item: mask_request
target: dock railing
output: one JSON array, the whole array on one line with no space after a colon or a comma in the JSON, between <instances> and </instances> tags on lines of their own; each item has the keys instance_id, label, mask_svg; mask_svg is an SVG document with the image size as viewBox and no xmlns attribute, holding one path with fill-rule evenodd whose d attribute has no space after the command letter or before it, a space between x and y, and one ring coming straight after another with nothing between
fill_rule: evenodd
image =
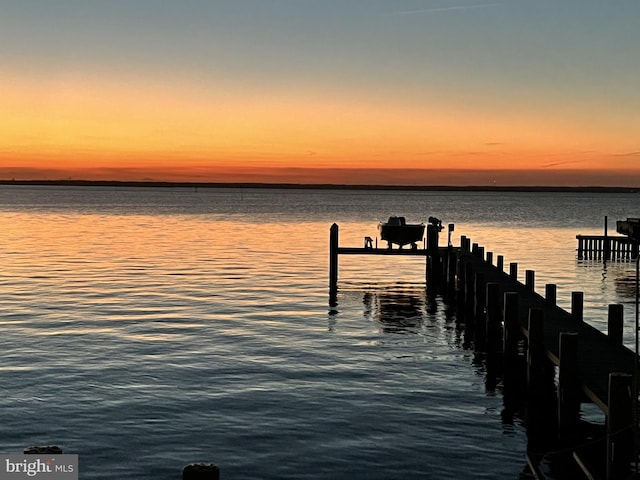
<instances>
[{"instance_id":1,"label":"dock railing","mask_svg":"<svg viewBox=\"0 0 640 480\"><path fill-rule=\"evenodd\" d=\"M577 235L578 245L578 259L585 259L608 260L628 260L635 259L638 255L638 244L633 239L623 236L591 235Z\"/></svg>"}]
</instances>

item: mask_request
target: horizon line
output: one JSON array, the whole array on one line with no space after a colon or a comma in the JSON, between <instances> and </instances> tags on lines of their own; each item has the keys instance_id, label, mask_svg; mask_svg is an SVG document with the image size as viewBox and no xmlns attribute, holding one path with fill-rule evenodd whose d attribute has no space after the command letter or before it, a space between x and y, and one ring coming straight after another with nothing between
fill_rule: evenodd
<instances>
[{"instance_id":1,"label":"horizon line","mask_svg":"<svg viewBox=\"0 0 640 480\"><path fill-rule=\"evenodd\" d=\"M321 183L256 182L208 182L186 181L89 180L73 179L43 180L30 180L0 179L0 185L65 186L96 187L100 186L117 187L194 188L244 188L295 189L334 189L357 190L407 190L430 191L458 191L469 190L474 191L559 192L564 191L597 193L618 192L640 193L640 187L610 186L573 186L539 185L446 185L439 184L427 185L371 184Z\"/></svg>"}]
</instances>

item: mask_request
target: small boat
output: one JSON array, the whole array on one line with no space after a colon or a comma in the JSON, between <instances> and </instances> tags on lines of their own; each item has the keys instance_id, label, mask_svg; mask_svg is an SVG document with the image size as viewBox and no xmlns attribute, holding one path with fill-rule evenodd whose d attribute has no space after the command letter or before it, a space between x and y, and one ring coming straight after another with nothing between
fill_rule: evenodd
<instances>
[{"instance_id":1,"label":"small boat","mask_svg":"<svg viewBox=\"0 0 640 480\"><path fill-rule=\"evenodd\" d=\"M422 240L424 233L425 226L423 223L417 224L407 224L405 218L406 217L391 216L385 224L381 222L378 226L382 240L388 241L388 248L391 249L393 244L397 244L401 248L405 245L411 244L411 248L417 249L417 242Z\"/></svg>"},{"instance_id":2,"label":"small boat","mask_svg":"<svg viewBox=\"0 0 640 480\"><path fill-rule=\"evenodd\" d=\"M620 220L616 222L616 229L618 233L625 235L637 241L640 240L640 218L628 218L624 221L620 221Z\"/></svg>"}]
</instances>

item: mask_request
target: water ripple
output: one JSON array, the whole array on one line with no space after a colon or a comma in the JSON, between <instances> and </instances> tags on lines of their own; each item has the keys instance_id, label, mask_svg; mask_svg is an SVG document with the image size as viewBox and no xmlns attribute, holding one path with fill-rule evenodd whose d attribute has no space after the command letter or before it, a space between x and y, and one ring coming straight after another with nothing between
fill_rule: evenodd
<instances>
[{"instance_id":1,"label":"water ripple","mask_svg":"<svg viewBox=\"0 0 640 480\"><path fill-rule=\"evenodd\" d=\"M3 392L0 402L3 413L2 452L15 453L32 444L60 444L67 452L80 454L83 479L174 478L186 462L217 461L226 479L403 478L515 478L525 465L526 438L520 426L501 423L502 398L486 388L483 369L463 346L463 332L450 305L424 291L424 260L384 258L341 258L338 308L327 307L327 258L328 220L341 222L341 242L358 246L380 218L400 209L421 216L426 202L445 219L462 223L456 229L524 268L539 267L538 286L550 281L559 284L559 303L564 304L571 288L585 288L585 312L602 321L606 302L628 300L628 266L608 265L604 280L600 264L575 264L575 232L561 226L557 214L575 203L553 204L550 225L538 217L524 221L526 214L540 210L519 205L510 220L505 198L417 194L404 197L383 192L373 201L364 193L287 192L286 196L249 190L240 198L237 191L194 192L82 190L36 190L3 197L0 214L3 235L0 252L5 260L0 277L3 309L0 313ZM495 220L501 213L507 226ZM590 226L582 219L572 225Z\"/></svg>"}]
</instances>

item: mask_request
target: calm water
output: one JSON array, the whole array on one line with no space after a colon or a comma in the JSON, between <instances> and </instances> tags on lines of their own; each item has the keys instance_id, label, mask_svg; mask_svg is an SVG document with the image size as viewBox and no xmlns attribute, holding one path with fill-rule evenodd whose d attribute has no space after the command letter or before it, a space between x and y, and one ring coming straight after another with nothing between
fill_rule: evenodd
<instances>
[{"instance_id":1,"label":"calm water","mask_svg":"<svg viewBox=\"0 0 640 480\"><path fill-rule=\"evenodd\" d=\"M538 288L557 282L559 303L568 308L572 289L585 291L585 318L605 330L608 303L625 303L627 345L633 342L634 264L576 261L576 234L601 233L605 214L615 226L615 220L638 215L636 194L537 193L533 194L387 192L220 189L216 190L0 187L0 306L2 377L0 452L19 454L26 445L54 444L80 456L80 479L179 479L183 465L202 461L219 463L223 479L352 479L457 478L516 479L525 467L526 433L521 425L501 422L502 394L486 387L482 362L464 346L453 308L424 288L424 262L413 258L342 257L337 311L328 309L327 251L330 224L339 223L342 246L362 246L364 235L376 236L376 223L392 214L405 215L409 221L425 221L431 214L456 225L454 244L462 233L524 269L535 269Z\"/></svg>"}]
</instances>

